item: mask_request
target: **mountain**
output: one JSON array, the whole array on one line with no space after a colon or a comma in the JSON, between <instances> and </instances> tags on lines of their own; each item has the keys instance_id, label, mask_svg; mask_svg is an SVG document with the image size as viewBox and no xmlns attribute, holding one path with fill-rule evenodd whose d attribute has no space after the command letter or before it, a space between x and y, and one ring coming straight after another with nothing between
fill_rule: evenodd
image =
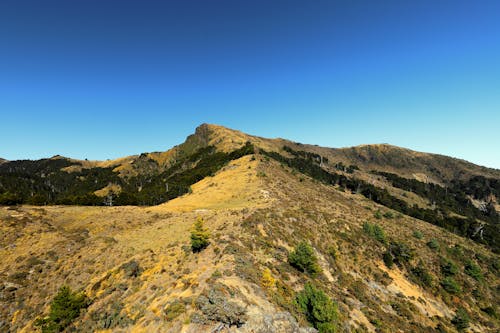
<instances>
[{"instance_id":1,"label":"mountain","mask_svg":"<svg viewBox=\"0 0 500 333\"><path fill-rule=\"evenodd\" d=\"M5 159L0 158L0 164L7 162L7 160Z\"/></svg>"},{"instance_id":2,"label":"mountain","mask_svg":"<svg viewBox=\"0 0 500 333\"><path fill-rule=\"evenodd\" d=\"M203 124L181 144L166 152L145 153L111 161L81 161L58 156L37 161L10 161L0 165L0 195L6 207L0 207L0 281L0 331L31 331L35 329L79 331L214 332L391 332L451 332L466 326L470 332L495 332L498 324L499 251L498 208L500 172L448 157L417 152L388 145L372 145L335 149L295 143L284 139L265 139L215 125ZM192 241L208 234L208 247L193 252ZM50 304L77 305L83 309L69 314ZM208 232L192 229L199 219ZM84 294L74 295L61 287L65 285Z\"/></svg>"}]
</instances>

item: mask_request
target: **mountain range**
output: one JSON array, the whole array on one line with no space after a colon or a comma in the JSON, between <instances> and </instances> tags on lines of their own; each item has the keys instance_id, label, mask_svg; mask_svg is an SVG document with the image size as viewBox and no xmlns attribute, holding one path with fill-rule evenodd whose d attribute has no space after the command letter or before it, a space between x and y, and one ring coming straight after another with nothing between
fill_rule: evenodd
<instances>
[{"instance_id":1,"label":"mountain range","mask_svg":"<svg viewBox=\"0 0 500 333\"><path fill-rule=\"evenodd\" d=\"M183 143L167 151L147 153L105 161L78 160L60 156L34 161L28 160L12 161L0 160L0 256L4 259L0 274L0 330L10 332L39 329L47 331L244 332L447 332L452 331L495 332L499 325L500 171L450 157L419 152L386 144L365 145L347 148L327 148L280 139L266 139L216 125L202 124ZM68 286L87 300L64 327L52 320L54 304L66 289L66 300L76 296L62 286ZM207 244L198 252L192 244L196 234L208 236Z\"/></svg>"}]
</instances>

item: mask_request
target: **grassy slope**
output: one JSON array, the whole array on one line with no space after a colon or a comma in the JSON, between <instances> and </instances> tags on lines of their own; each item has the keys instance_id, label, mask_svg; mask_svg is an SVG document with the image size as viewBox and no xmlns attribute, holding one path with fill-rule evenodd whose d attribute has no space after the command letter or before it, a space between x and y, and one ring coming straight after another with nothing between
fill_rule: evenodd
<instances>
[{"instance_id":1,"label":"grassy slope","mask_svg":"<svg viewBox=\"0 0 500 333\"><path fill-rule=\"evenodd\" d=\"M8 306L0 308L0 321L13 330L32 331L32 321L47 310L50 300L62 284L68 284L75 289L84 289L94 302L75 324L82 331L126 327L139 331L209 331L216 326L190 323L189 318L196 310L195 299L217 281L233 291L227 298L247 307L251 324L256 325L264 314L272 314L285 310L294 313L302 325L308 325L291 304L293 292L300 290L305 282L310 280L317 284L339 303L341 318L345 330L393 332L397 331L428 332L439 323L451 328L450 319L457 308L463 305L472 315L474 332L492 332L499 323L478 309L498 302L498 277L488 265L499 259L482 247L424 222L403 216L391 219L374 219L374 212L379 209L387 210L360 196L345 193L295 174L272 161L247 156L233 162L213 177L205 179L193 186L193 193L156 207L24 207L0 209L0 255L2 262L0 277L5 284L1 295ZM386 269L380 258L386 247L364 234L361 227L366 220L381 225L389 238L407 243L416 253L412 266L422 259L435 280L434 287L422 288L412 281L407 269ZM324 273L313 279L293 269L286 261L287 252L302 239L312 243L319 258ZM439 256L450 257L461 266L458 280L464 291L458 296L449 295L439 287ZM212 234L211 245L197 256L185 250L189 242L189 231L197 216L202 216ZM463 262L474 255L480 258L479 263L484 274L484 282L478 282L462 273ZM176 299L184 304L186 310L171 321L166 319L166 310ZM267 266L281 288L262 286L261 277ZM134 260L140 265L140 272L137 277L131 275L121 266ZM459 243L464 250L461 256L450 255L446 249ZM437 239L442 248L437 251L430 249L424 244L432 238ZM420 230L424 236L423 240L412 237L414 230ZM336 253L335 259L331 256L332 248Z\"/></svg>"}]
</instances>

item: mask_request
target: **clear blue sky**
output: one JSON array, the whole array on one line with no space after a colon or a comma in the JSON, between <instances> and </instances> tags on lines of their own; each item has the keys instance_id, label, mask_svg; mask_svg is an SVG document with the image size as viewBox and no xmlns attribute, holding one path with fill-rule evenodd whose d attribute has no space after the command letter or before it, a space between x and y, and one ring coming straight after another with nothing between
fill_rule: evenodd
<instances>
[{"instance_id":1,"label":"clear blue sky","mask_svg":"<svg viewBox=\"0 0 500 333\"><path fill-rule=\"evenodd\" d=\"M104 159L150 151L163 151L180 142L202 122L215 123L265 137L282 137L301 142L337 147L371 143L388 143L422 151L446 154L500 169L500 1L441 1L437 0L407 1L276 1L202 0L196 1L22 0L0 1L0 157L11 159L48 157L57 154L78 158Z\"/></svg>"}]
</instances>

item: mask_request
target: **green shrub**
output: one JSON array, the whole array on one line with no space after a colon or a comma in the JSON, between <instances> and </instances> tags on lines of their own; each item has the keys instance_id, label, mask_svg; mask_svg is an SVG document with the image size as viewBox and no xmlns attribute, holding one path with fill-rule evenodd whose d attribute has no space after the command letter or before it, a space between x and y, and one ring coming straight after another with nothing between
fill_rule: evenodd
<instances>
[{"instance_id":1,"label":"green shrub","mask_svg":"<svg viewBox=\"0 0 500 333\"><path fill-rule=\"evenodd\" d=\"M427 245L430 249L434 250L438 250L440 246L438 241L435 239L431 239L428 243L427 241Z\"/></svg>"},{"instance_id":2,"label":"green shrub","mask_svg":"<svg viewBox=\"0 0 500 333\"><path fill-rule=\"evenodd\" d=\"M50 311L48 316L42 319L37 319L35 322L35 326L40 326L43 333L61 332L72 323L72 321L80 315L81 310L86 308L90 305L90 301L84 293L80 293L72 292L70 288L66 286L62 286L50 305Z\"/></svg>"},{"instance_id":3,"label":"green shrub","mask_svg":"<svg viewBox=\"0 0 500 333\"><path fill-rule=\"evenodd\" d=\"M388 219L390 219L394 218L394 214L390 211L387 211L387 212L383 214L383 218L384 217Z\"/></svg>"},{"instance_id":4,"label":"green shrub","mask_svg":"<svg viewBox=\"0 0 500 333\"><path fill-rule=\"evenodd\" d=\"M165 317L167 321L171 321L176 318L181 314L185 312L186 310L186 306L181 302L177 300L176 300L170 304L166 307L164 311L165 313Z\"/></svg>"},{"instance_id":5,"label":"green shrub","mask_svg":"<svg viewBox=\"0 0 500 333\"><path fill-rule=\"evenodd\" d=\"M460 293L461 290L459 285L458 284L454 279L450 277L447 277L441 281L441 285L448 293L452 294L456 294Z\"/></svg>"},{"instance_id":6,"label":"green shrub","mask_svg":"<svg viewBox=\"0 0 500 333\"><path fill-rule=\"evenodd\" d=\"M322 271L317 262L318 261L314 253L314 249L308 244L304 242L300 242L295 248L294 251L290 252L288 256L288 261L291 265L297 269L302 272L306 272L313 275Z\"/></svg>"},{"instance_id":7,"label":"green shrub","mask_svg":"<svg viewBox=\"0 0 500 333\"><path fill-rule=\"evenodd\" d=\"M470 318L466 311L463 308L459 308L456 312L456 313L451 322L459 331L463 331L469 327Z\"/></svg>"},{"instance_id":8,"label":"green shrub","mask_svg":"<svg viewBox=\"0 0 500 333\"><path fill-rule=\"evenodd\" d=\"M363 229L364 233L370 236L372 236L374 234L374 230L373 229L374 225L368 222L364 222L363 227Z\"/></svg>"},{"instance_id":9,"label":"green shrub","mask_svg":"<svg viewBox=\"0 0 500 333\"><path fill-rule=\"evenodd\" d=\"M413 237L417 238L418 239L422 239L424 236L422 232L418 231L414 231L413 233Z\"/></svg>"},{"instance_id":10,"label":"green shrub","mask_svg":"<svg viewBox=\"0 0 500 333\"><path fill-rule=\"evenodd\" d=\"M306 317L309 322L321 333L332 333L336 332L336 323L338 319L338 310L337 306L323 291L318 289L308 282L302 291L297 294L296 298L296 302L300 310Z\"/></svg>"},{"instance_id":11,"label":"green shrub","mask_svg":"<svg viewBox=\"0 0 500 333\"><path fill-rule=\"evenodd\" d=\"M458 272L458 267L451 261L443 258L440 265L442 274L447 277L456 275Z\"/></svg>"},{"instance_id":12,"label":"green shrub","mask_svg":"<svg viewBox=\"0 0 500 333\"><path fill-rule=\"evenodd\" d=\"M416 278L416 282L421 285L425 287L429 287L432 286L433 281L432 277L427 270L423 267L423 263L421 262L420 261L419 265L411 269L411 271L412 275Z\"/></svg>"},{"instance_id":13,"label":"green shrub","mask_svg":"<svg viewBox=\"0 0 500 333\"><path fill-rule=\"evenodd\" d=\"M384 255L384 261L386 264L392 261L394 263L399 266L409 263L413 259L414 253L412 249L408 247L405 243L399 242L391 242L387 251Z\"/></svg>"},{"instance_id":14,"label":"green shrub","mask_svg":"<svg viewBox=\"0 0 500 333\"><path fill-rule=\"evenodd\" d=\"M380 210L378 210L374 213L374 217L378 219L382 219L383 216Z\"/></svg>"},{"instance_id":15,"label":"green shrub","mask_svg":"<svg viewBox=\"0 0 500 333\"><path fill-rule=\"evenodd\" d=\"M386 251L383 255L383 260L385 264L388 268L392 268L394 264L393 258L390 252L388 251Z\"/></svg>"},{"instance_id":16,"label":"green shrub","mask_svg":"<svg viewBox=\"0 0 500 333\"><path fill-rule=\"evenodd\" d=\"M480 267L470 260L468 260L465 265L464 270L464 272L468 275L472 277L476 280L480 281L482 279L482 275Z\"/></svg>"},{"instance_id":17,"label":"green shrub","mask_svg":"<svg viewBox=\"0 0 500 333\"><path fill-rule=\"evenodd\" d=\"M191 246L192 250L194 253L199 252L206 248L210 243L209 240L210 234L203 224L203 220L202 218L198 218L194 225L193 229L191 232Z\"/></svg>"},{"instance_id":18,"label":"green shrub","mask_svg":"<svg viewBox=\"0 0 500 333\"><path fill-rule=\"evenodd\" d=\"M380 242L385 243L386 241L386 236L384 230L379 226L375 224L372 224L366 221L363 225L363 230L366 234Z\"/></svg>"}]
</instances>

